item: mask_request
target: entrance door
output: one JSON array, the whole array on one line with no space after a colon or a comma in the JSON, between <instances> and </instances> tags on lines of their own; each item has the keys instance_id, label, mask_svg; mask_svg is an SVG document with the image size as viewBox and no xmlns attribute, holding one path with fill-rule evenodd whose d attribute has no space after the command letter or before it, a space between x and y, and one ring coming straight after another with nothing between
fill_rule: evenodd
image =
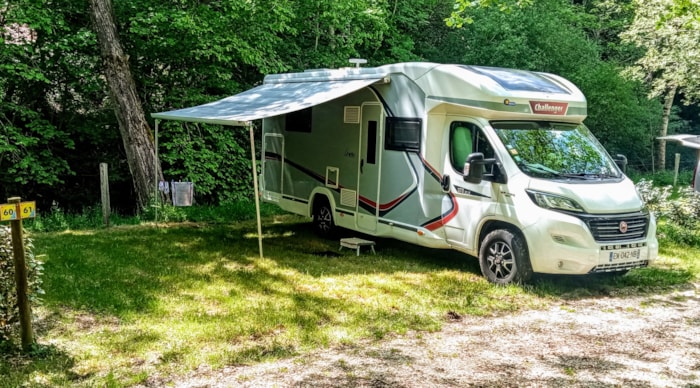
<instances>
[{"instance_id":1,"label":"entrance door","mask_svg":"<svg viewBox=\"0 0 700 388\"><path fill-rule=\"evenodd\" d=\"M359 197L356 220L358 229L369 232L376 231L379 206L380 152L381 142L381 135L383 128L383 118L381 106L377 103L364 103L362 107L361 118L359 170L358 185L358 193Z\"/></svg>"}]
</instances>

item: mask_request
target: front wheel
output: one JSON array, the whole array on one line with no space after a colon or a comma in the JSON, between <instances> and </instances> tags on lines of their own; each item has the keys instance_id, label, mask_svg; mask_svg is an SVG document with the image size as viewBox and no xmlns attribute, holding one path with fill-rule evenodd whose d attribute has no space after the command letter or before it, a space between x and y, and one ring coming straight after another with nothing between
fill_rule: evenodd
<instances>
[{"instance_id":1,"label":"front wheel","mask_svg":"<svg viewBox=\"0 0 700 388\"><path fill-rule=\"evenodd\" d=\"M532 276L532 270L528 252L527 245L522 236L505 229L500 229L489 232L482 242L479 257L481 272L490 282L498 284L523 283L528 281Z\"/></svg>"}]
</instances>

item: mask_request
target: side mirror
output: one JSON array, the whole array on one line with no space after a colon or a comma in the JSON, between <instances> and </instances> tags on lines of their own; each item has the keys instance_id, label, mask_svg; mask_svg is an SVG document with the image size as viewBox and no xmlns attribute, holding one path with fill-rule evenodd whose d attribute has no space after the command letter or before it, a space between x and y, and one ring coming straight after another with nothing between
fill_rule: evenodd
<instances>
[{"instance_id":1,"label":"side mirror","mask_svg":"<svg viewBox=\"0 0 700 388\"><path fill-rule=\"evenodd\" d=\"M628 161L625 155L621 154L617 154L613 159L614 161L623 172L624 173L626 173L626 167L628 163Z\"/></svg>"},{"instance_id":2,"label":"side mirror","mask_svg":"<svg viewBox=\"0 0 700 388\"><path fill-rule=\"evenodd\" d=\"M483 173L484 157L483 153L471 153L467 158L465 162L463 172L464 180L470 183L480 183L483 178Z\"/></svg>"}]
</instances>

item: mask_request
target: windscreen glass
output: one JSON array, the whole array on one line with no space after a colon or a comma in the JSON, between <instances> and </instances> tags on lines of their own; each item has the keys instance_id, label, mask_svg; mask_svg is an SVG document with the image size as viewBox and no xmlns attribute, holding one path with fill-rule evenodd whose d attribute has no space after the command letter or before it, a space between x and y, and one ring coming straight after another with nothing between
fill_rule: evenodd
<instances>
[{"instance_id":1,"label":"windscreen glass","mask_svg":"<svg viewBox=\"0 0 700 388\"><path fill-rule=\"evenodd\" d=\"M515 162L524 173L533 177L552 179L575 180L588 180L595 179L604 180L621 178L622 174L606 151L583 124L573 124L550 122L532 122L499 121L490 123Z\"/></svg>"}]
</instances>

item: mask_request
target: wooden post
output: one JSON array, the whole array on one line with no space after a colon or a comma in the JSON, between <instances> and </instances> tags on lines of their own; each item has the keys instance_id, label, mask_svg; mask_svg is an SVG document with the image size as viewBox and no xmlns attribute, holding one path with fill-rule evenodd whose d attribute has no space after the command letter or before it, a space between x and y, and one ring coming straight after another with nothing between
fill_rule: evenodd
<instances>
[{"instance_id":1,"label":"wooden post","mask_svg":"<svg viewBox=\"0 0 700 388\"><path fill-rule=\"evenodd\" d=\"M99 168L100 172L100 176L101 198L102 208L103 222L106 227L109 227L110 211L111 211L110 200L109 188L108 169L108 165L105 163L100 163Z\"/></svg>"},{"instance_id":2,"label":"wooden post","mask_svg":"<svg viewBox=\"0 0 700 388\"><path fill-rule=\"evenodd\" d=\"M679 173L680 159L680 155L679 153L675 153L674 168L674 174L673 185L674 187L677 185L677 181Z\"/></svg>"},{"instance_id":3,"label":"wooden post","mask_svg":"<svg viewBox=\"0 0 700 388\"><path fill-rule=\"evenodd\" d=\"M31 311L28 299L28 287L27 272L25 260L25 253L23 237L23 229L19 206L21 199L20 197L7 198L10 204L16 204L16 209L17 219L11 221L11 228L16 285L17 291L17 302L19 310L21 331L22 349L25 351L29 351L34 342L31 318Z\"/></svg>"}]
</instances>

